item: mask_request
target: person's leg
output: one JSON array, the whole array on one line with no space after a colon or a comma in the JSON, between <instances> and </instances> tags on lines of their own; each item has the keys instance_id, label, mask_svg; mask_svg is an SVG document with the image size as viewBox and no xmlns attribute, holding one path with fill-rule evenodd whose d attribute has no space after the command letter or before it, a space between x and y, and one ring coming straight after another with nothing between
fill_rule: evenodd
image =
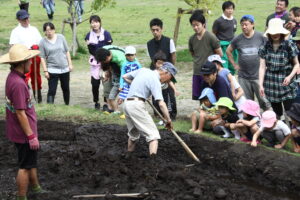
<instances>
[{"instance_id":1,"label":"person's leg","mask_svg":"<svg viewBox=\"0 0 300 200\"><path fill-rule=\"evenodd\" d=\"M153 140L149 142L149 151L150 155L157 154L158 144L158 140Z\"/></svg>"},{"instance_id":2,"label":"person's leg","mask_svg":"<svg viewBox=\"0 0 300 200\"><path fill-rule=\"evenodd\" d=\"M168 91L169 96L171 107L170 116L173 122L174 121L176 120L177 112L177 107L176 98L174 90L170 87L169 86Z\"/></svg>"},{"instance_id":3,"label":"person's leg","mask_svg":"<svg viewBox=\"0 0 300 200\"><path fill-rule=\"evenodd\" d=\"M70 79L70 72L65 73L59 75L60 78L61 88L63 92L63 97L65 104L65 105L69 105L70 97L70 89L69 85Z\"/></svg>"},{"instance_id":4,"label":"person's leg","mask_svg":"<svg viewBox=\"0 0 300 200\"><path fill-rule=\"evenodd\" d=\"M93 101L94 103L98 103L99 101L99 91L100 83L100 79L98 80L93 77L91 77L92 92L93 96ZM100 105L99 106L100 108Z\"/></svg>"},{"instance_id":5,"label":"person's leg","mask_svg":"<svg viewBox=\"0 0 300 200\"><path fill-rule=\"evenodd\" d=\"M128 146L127 151L129 152L133 152L135 150L136 142L137 141L132 141L129 137L128 139Z\"/></svg>"},{"instance_id":6,"label":"person's leg","mask_svg":"<svg viewBox=\"0 0 300 200\"><path fill-rule=\"evenodd\" d=\"M197 130L197 117L198 111L194 111L191 115L191 119L192 127L189 131L193 132Z\"/></svg>"},{"instance_id":7,"label":"person's leg","mask_svg":"<svg viewBox=\"0 0 300 200\"><path fill-rule=\"evenodd\" d=\"M48 82L48 89L49 87L47 97L47 103L53 104L54 103L54 99L56 94L57 87L59 76L58 74L49 73L49 77L50 75Z\"/></svg>"},{"instance_id":8,"label":"person's leg","mask_svg":"<svg viewBox=\"0 0 300 200\"><path fill-rule=\"evenodd\" d=\"M106 100L108 109L110 110L112 109L108 103L108 100L110 92L113 86L112 85L112 80L110 79L107 80L102 82L103 84L103 95ZM107 111L105 110L104 109L104 104L103 106L103 111Z\"/></svg>"},{"instance_id":9,"label":"person's leg","mask_svg":"<svg viewBox=\"0 0 300 200\"><path fill-rule=\"evenodd\" d=\"M199 96L200 96L202 91L200 91L200 86L203 81L203 77L200 75L193 75L192 84L192 99L194 100L198 100Z\"/></svg>"},{"instance_id":10,"label":"person's leg","mask_svg":"<svg viewBox=\"0 0 300 200\"><path fill-rule=\"evenodd\" d=\"M251 82L249 80L239 77L238 76L238 81L241 87L244 91L245 96L247 99L254 100L254 92L252 91Z\"/></svg>"},{"instance_id":11,"label":"person's leg","mask_svg":"<svg viewBox=\"0 0 300 200\"><path fill-rule=\"evenodd\" d=\"M49 8L50 6L50 13L51 11L50 15L52 21L54 13L55 11L55 4L54 3L50 3Z\"/></svg>"},{"instance_id":12,"label":"person's leg","mask_svg":"<svg viewBox=\"0 0 300 200\"><path fill-rule=\"evenodd\" d=\"M259 103L261 109L263 109L265 111L269 109L270 109L271 105L269 101L264 97L260 95L259 86L259 80L251 80L252 91L254 91L256 97Z\"/></svg>"},{"instance_id":13,"label":"person's leg","mask_svg":"<svg viewBox=\"0 0 300 200\"><path fill-rule=\"evenodd\" d=\"M17 175L16 180L18 191L17 196L22 197L26 197L28 189L29 183L29 179L30 171L27 169L19 169Z\"/></svg>"},{"instance_id":14,"label":"person's leg","mask_svg":"<svg viewBox=\"0 0 300 200\"><path fill-rule=\"evenodd\" d=\"M276 140L278 141L275 141L280 143L284 140L285 136L283 132L279 130L277 131L275 131Z\"/></svg>"},{"instance_id":15,"label":"person's leg","mask_svg":"<svg viewBox=\"0 0 300 200\"><path fill-rule=\"evenodd\" d=\"M290 109L292 105L295 101L295 99L290 99L283 101L283 104L285 111L291 110Z\"/></svg>"},{"instance_id":16,"label":"person's leg","mask_svg":"<svg viewBox=\"0 0 300 200\"><path fill-rule=\"evenodd\" d=\"M81 22L82 20L81 15L80 0L76 0L74 1L74 5L76 12L76 13L78 17L78 21Z\"/></svg>"},{"instance_id":17,"label":"person's leg","mask_svg":"<svg viewBox=\"0 0 300 200\"><path fill-rule=\"evenodd\" d=\"M44 3L44 7L46 10L48 18L50 21L52 19L51 15L51 11L50 4L46 3L45 5Z\"/></svg>"},{"instance_id":18,"label":"person's leg","mask_svg":"<svg viewBox=\"0 0 300 200\"><path fill-rule=\"evenodd\" d=\"M194 132L197 133L202 133L203 131L203 130L205 123L205 119L206 115L205 111L201 110L200 112L199 119L198 129Z\"/></svg>"},{"instance_id":19,"label":"person's leg","mask_svg":"<svg viewBox=\"0 0 300 200\"><path fill-rule=\"evenodd\" d=\"M274 147L276 144L276 137L274 132L272 131L263 131L261 134L261 136L269 142L269 145L266 146L269 146Z\"/></svg>"},{"instance_id":20,"label":"person's leg","mask_svg":"<svg viewBox=\"0 0 300 200\"><path fill-rule=\"evenodd\" d=\"M278 119L280 119L280 117L281 117L283 113L282 102L276 103L271 102L271 107L272 105L273 110L276 114Z\"/></svg>"}]
</instances>

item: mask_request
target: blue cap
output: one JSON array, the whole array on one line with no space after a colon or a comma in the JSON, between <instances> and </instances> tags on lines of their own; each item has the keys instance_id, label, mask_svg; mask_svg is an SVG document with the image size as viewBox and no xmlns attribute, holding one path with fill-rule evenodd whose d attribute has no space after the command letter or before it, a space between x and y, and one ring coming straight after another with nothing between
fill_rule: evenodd
<instances>
[{"instance_id":1,"label":"blue cap","mask_svg":"<svg viewBox=\"0 0 300 200\"><path fill-rule=\"evenodd\" d=\"M206 97L208 98L211 104L214 104L216 102L216 98L214 94L214 91L210 88L205 88L202 92L199 98L199 100L200 100Z\"/></svg>"},{"instance_id":2,"label":"blue cap","mask_svg":"<svg viewBox=\"0 0 300 200\"><path fill-rule=\"evenodd\" d=\"M160 68L162 69L169 72L172 76L172 79L170 79L174 82L176 82L175 75L177 74L177 70L176 68L172 63L168 62L164 62L162 67Z\"/></svg>"},{"instance_id":3,"label":"blue cap","mask_svg":"<svg viewBox=\"0 0 300 200\"><path fill-rule=\"evenodd\" d=\"M254 23L255 20L253 15L244 15L243 17L242 15L241 21L244 20L248 20L253 23Z\"/></svg>"},{"instance_id":4,"label":"blue cap","mask_svg":"<svg viewBox=\"0 0 300 200\"><path fill-rule=\"evenodd\" d=\"M29 15L27 11L23 9L19 10L16 14L16 18L19 20L23 20L29 18Z\"/></svg>"}]
</instances>

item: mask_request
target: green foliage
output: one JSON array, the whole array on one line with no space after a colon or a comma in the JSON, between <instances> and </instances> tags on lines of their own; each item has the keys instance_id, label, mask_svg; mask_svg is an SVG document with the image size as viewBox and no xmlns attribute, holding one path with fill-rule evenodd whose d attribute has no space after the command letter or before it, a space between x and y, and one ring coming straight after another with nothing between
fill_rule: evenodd
<instances>
[{"instance_id":1,"label":"green foliage","mask_svg":"<svg viewBox=\"0 0 300 200\"><path fill-rule=\"evenodd\" d=\"M223 2L227 0L181 0L188 4L191 8L191 9L187 11L189 11L197 9L202 9L206 11L205 13L207 13L207 11L209 11L213 10L217 7L218 8L220 8L215 5L219 5ZM238 1L236 0L232 0L232 2L236 3Z\"/></svg>"},{"instance_id":2,"label":"green foliage","mask_svg":"<svg viewBox=\"0 0 300 200\"><path fill-rule=\"evenodd\" d=\"M188 49L182 49L184 50L180 50L176 52L177 58L177 62L192 62L192 57Z\"/></svg>"},{"instance_id":3,"label":"green foliage","mask_svg":"<svg viewBox=\"0 0 300 200\"><path fill-rule=\"evenodd\" d=\"M93 0L91 6L92 10L98 11L101 10L106 7L114 7L116 5L116 1L114 0Z\"/></svg>"}]
</instances>

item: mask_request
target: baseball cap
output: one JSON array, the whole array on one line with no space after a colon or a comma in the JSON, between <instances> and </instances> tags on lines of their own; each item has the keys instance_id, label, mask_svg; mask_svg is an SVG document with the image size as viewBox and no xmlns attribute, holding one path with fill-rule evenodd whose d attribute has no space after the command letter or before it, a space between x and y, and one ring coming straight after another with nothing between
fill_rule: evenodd
<instances>
[{"instance_id":1,"label":"baseball cap","mask_svg":"<svg viewBox=\"0 0 300 200\"><path fill-rule=\"evenodd\" d=\"M217 68L215 64L211 62L207 61L205 61L207 62L203 64L200 70L200 73L203 75L215 73L217 70Z\"/></svg>"},{"instance_id":2,"label":"baseball cap","mask_svg":"<svg viewBox=\"0 0 300 200\"><path fill-rule=\"evenodd\" d=\"M244 20L248 20L253 23L254 23L255 19L253 15L244 15L243 17L242 15L241 21Z\"/></svg>"},{"instance_id":3,"label":"baseball cap","mask_svg":"<svg viewBox=\"0 0 300 200\"><path fill-rule=\"evenodd\" d=\"M174 82L176 82L175 75L177 74L177 70L176 68L172 63L168 62L164 62L162 67L160 68L162 69L169 72L172 76L172 79L170 79Z\"/></svg>"},{"instance_id":4,"label":"baseball cap","mask_svg":"<svg viewBox=\"0 0 300 200\"><path fill-rule=\"evenodd\" d=\"M217 61L223 64L225 63L225 61L221 59L221 57L217 54L213 54L215 55L212 55L208 57L208 61L211 62Z\"/></svg>"},{"instance_id":5,"label":"baseball cap","mask_svg":"<svg viewBox=\"0 0 300 200\"><path fill-rule=\"evenodd\" d=\"M19 20L23 20L30 17L29 16L29 15L27 11L22 9L20 10L16 13L16 18Z\"/></svg>"},{"instance_id":6,"label":"baseball cap","mask_svg":"<svg viewBox=\"0 0 300 200\"><path fill-rule=\"evenodd\" d=\"M276 113L273 111L265 111L262 115L261 121L262 127L269 128L271 128L273 126L277 119L276 117Z\"/></svg>"},{"instance_id":7,"label":"baseball cap","mask_svg":"<svg viewBox=\"0 0 300 200\"><path fill-rule=\"evenodd\" d=\"M125 55L130 54L136 54L136 50L135 47L131 46L127 46L125 49Z\"/></svg>"}]
</instances>

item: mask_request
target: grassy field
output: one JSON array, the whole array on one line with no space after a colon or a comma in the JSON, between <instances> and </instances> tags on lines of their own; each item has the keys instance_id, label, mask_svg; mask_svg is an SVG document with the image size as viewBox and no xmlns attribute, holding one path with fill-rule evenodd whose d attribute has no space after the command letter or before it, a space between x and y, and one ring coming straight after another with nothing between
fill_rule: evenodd
<instances>
[{"instance_id":1,"label":"grassy field","mask_svg":"<svg viewBox=\"0 0 300 200\"><path fill-rule=\"evenodd\" d=\"M149 63L149 59L146 53L145 43L153 37L148 26L150 20L155 17L161 18L164 22L164 34L172 38L176 19L176 15L178 7L186 9L190 7L182 1L178 0L117 0L117 5L113 8L106 8L96 13L101 16L104 28L111 32L115 45L125 46L130 45L136 46L139 60L145 67ZM36 106L39 119L46 118L46 119L63 120L78 122L100 121L104 123L115 123L124 125L124 121L115 116L111 116L100 114L93 109L83 108L79 105L71 106L41 104ZM192 63L190 62L191 58L186 48L189 36L194 34L188 20L190 15L183 15L181 21L179 36L177 44L178 52L178 65L180 72L177 79L181 85L180 91L181 95L177 99L190 99L190 89L191 84L190 80ZM266 17L271 13L274 12L275 0L256 0L250 1L242 0L238 0L236 7L235 17L239 20L242 15L247 14L251 14L255 16L256 20L256 30L260 31L264 31ZM15 14L18 9L17 0L1 0L0 16L2 21L0 24L0 55L7 51L9 38L11 30L17 25ZM89 31L89 21L85 21L78 26L78 38L83 49L73 61L77 74L84 74L88 73L87 62L88 57L84 41L85 34ZM42 26L44 22L48 21L45 9L39 4L40 0L31 0L29 12L31 23L39 29L42 35ZM63 18L64 19L70 18L67 12L67 5L61 0L56 0L56 9L53 22L55 24L57 32L61 32ZM212 14L208 18L207 30L210 30L214 20L221 15L221 3L212 10ZM190 129L190 123L183 120L178 120L175 124L175 130L186 132ZM4 82L8 71L8 67L0 64L0 79ZM71 32L69 27L66 26L65 35L69 43L71 42ZM89 11L91 0L85 0L85 10ZM290 0L290 6L299 5L299 0ZM4 108L2 104L0 111L0 116L4 117ZM86 12L83 18L87 20L91 13ZM0 99L4 99L4 93L2 88ZM217 138L208 133L203 133L207 136ZM240 33L240 27L237 32Z\"/></svg>"}]
</instances>

